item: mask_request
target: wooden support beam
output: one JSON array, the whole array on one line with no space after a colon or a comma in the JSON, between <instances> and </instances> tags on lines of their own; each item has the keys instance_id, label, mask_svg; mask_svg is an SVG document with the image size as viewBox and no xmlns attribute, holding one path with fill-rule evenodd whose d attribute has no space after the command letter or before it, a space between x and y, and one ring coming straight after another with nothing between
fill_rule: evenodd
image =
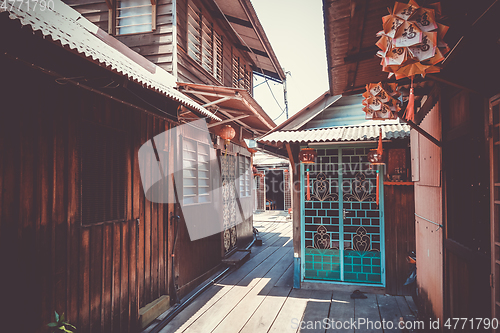
<instances>
[{"instance_id":1,"label":"wooden support beam","mask_svg":"<svg viewBox=\"0 0 500 333\"><path fill-rule=\"evenodd\" d=\"M380 49L376 46L371 46L371 47L360 49L359 52L350 54L344 58L344 62L345 64L356 63L360 61L367 60L376 57L377 51Z\"/></svg>"},{"instance_id":2,"label":"wooden support beam","mask_svg":"<svg viewBox=\"0 0 500 333\"><path fill-rule=\"evenodd\" d=\"M366 14L367 0L351 0L351 14L349 26L349 37L347 57L351 55L358 54L360 51L362 43L362 39ZM347 65L347 79L345 91L354 87L358 68L358 62L354 62Z\"/></svg>"},{"instance_id":3,"label":"wooden support beam","mask_svg":"<svg viewBox=\"0 0 500 333\"><path fill-rule=\"evenodd\" d=\"M439 100L440 93L438 85L436 84L433 88L429 94L427 94L427 98L423 105L422 105L420 109L415 115L415 122L416 124L420 124L421 122Z\"/></svg>"},{"instance_id":4,"label":"wooden support beam","mask_svg":"<svg viewBox=\"0 0 500 333\"><path fill-rule=\"evenodd\" d=\"M218 104L226 101L231 99L231 97L227 96L226 96L208 103L207 103L203 105L202 106L206 108L206 107Z\"/></svg>"},{"instance_id":5,"label":"wooden support beam","mask_svg":"<svg viewBox=\"0 0 500 333\"><path fill-rule=\"evenodd\" d=\"M241 115L243 116L234 117L218 122L207 125L208 129L209 128L223 124L231 122L242 119L249 117L249 115Z\"/></svg>"},{"instance_id":6,"label":"wooden support beam","mask_svg":"<svg viewBox=\"0 0 500 333\"><path fill-rule=\"evenodd\" d=\"M439 140L435 138L430 134L419 126L413 122L405 119L403 115L406 109L405 107L405 109L400 111L398 114L399 118L404 122L421 134L437 146L441 148L443 144Z\"/></svg>"},{"instance_id":7,"label":"wooden support beam","mask_svg":"<svg viewBox=\"0 0 500 333\"><path fill-rule=\"evenodd\" d=\"M180 90L185 93L194 94L192 95L201 96L205 96L222 98L223 97L228 97L231 99L241 100L242 99L241 95L237 94L233 95L225 95L220 93L216 93L203 91L192 90L192 89L181 88Z\"/></svg>"},{"instance_id":8,"label":"wooden support beam","mask_svg":"<svg viewBox=\"0 0 500 333\"><path fill-rule=\"evenodd\" d=\"M268 126L269 130L273 129L276 126L274 126L267 121L258 111L254 109L254 108L246 99L242 98L241 100L246 107L263 123L267 126Z\"/></svg>"},{"instance_id":9,"label":"wooden support beam","mask_svg":"<svg viewBox=\"0 0 500 333\"><path fill-rule=\"evenodd\" d=\"M295 175L295 165L294 161L293 156L290 145L289 143L286 143L286 149L288 154L289 160L292 166L292 170Z\"/></svg>"}]
</instances>

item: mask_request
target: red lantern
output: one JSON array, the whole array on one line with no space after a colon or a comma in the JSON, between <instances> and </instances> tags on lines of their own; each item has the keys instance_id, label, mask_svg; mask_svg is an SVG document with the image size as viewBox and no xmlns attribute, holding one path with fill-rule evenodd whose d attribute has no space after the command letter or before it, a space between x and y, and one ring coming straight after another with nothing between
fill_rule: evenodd
<instances>
[{"instance_id":1,"label":"red lantern","mask_svg":"<svg viewBox=\"0 0 500 333\"><path fill-rule=\"evenodd\" d=\"M236 133L234 129L229 125L224 125L220 131L219 130L219 135L225 142L225 144L229 144L232 138L233 139L235 137Z\"/></svg>"},{"instance_id":2,"label":"red lantern","mask_svg":"<svg viewBox=\"0 0 500 333\"><path fill-rule=\"evenodd\" d=\"M299 153L299 160L303 163L314 163L317 155L317 152L312 148L303 148Z\"/></svg>"}]
</instances>

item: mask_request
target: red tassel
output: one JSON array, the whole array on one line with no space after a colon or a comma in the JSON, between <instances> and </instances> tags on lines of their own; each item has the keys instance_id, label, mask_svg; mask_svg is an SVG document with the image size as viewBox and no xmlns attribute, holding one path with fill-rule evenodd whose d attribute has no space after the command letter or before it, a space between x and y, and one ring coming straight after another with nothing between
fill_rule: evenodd
<instances>
[{"instance_id":1,"label":"red tassel","mask_svg":"<svg viewBox=\"0 0 500 333\"><path fill-rule=\"evenodd\" d=\"M306 185L307 189L307 200L310 201L310 184L309 171L307 171L307 187Z\"/></svg>"},{"instance_id":2,"label":"red tassel","mask_svg":"<svg viewBox=\"0 0 500 333\"><path fill-rule=\"evenodd\" d=\"M377 152L377 153L380 157L383 153L382 140L382 130L380 127L379 138Z\"/></svg>"},{"instance_id":3,"label":"red tassel","mask_svg":"<svg viewBox=\"0 0 500 333\"><path fill-rule=\"evenodd\" d=\"M413 75L411 78L411 82L410 93L408 102L406 110L406 120L414 122L414 96L413 79Z\"/></svg>"}]
</instances>

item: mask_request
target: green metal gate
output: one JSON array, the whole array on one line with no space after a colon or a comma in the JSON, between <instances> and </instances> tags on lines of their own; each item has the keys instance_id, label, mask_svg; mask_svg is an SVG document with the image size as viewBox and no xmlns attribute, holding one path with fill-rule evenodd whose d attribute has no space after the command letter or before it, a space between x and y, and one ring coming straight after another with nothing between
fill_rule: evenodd
<instances>
[{"instance_id":1,"label":"green metal gate","mask_svg":"<svg viewBox=\"0 0 500 333\"><path fill-rule=\"evenodd\" d=\"M302 259L301 272L302 280L318 280L354 284L372 284L385 286L385 261L383 205L383 176L379 181L379 206L376 202L376 188L377 172L383 172L382 168L372 167L367 161L366 156L370 148L366 147L345 147L339 148L316 148L318 155L315 164L301 164L302 181L301 186L301 233ZM307 189L307 180L309 176L309 196Z\"/></svg>"}]
</instances>

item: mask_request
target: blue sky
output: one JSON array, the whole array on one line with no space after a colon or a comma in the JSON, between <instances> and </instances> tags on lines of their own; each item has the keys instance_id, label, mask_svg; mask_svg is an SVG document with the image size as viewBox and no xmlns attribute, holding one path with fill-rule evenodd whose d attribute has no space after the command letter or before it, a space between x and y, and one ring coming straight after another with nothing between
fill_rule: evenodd
<instances>
[{"instance_id":1,"label":"blue sky","mask_svg":"<svg viewBox=\"0 0 500 333\"><path fill-rule=\"evenodd\" d=\"M291 76L287 76L289 111L289 116L296 113L323 93L328 90L328 82L322 10L322 0L301 1L297 0L251 0L266 34L281 65L285 70L291 72ZM255 76L254 85L254 97L273 120L283 112L273 98L267 85L262 78ZM280 105L284 110L283 85L271 81L267 81ZM278 124L287 119L284 114L274 121Z\"/></svg>"}]
</instances>

